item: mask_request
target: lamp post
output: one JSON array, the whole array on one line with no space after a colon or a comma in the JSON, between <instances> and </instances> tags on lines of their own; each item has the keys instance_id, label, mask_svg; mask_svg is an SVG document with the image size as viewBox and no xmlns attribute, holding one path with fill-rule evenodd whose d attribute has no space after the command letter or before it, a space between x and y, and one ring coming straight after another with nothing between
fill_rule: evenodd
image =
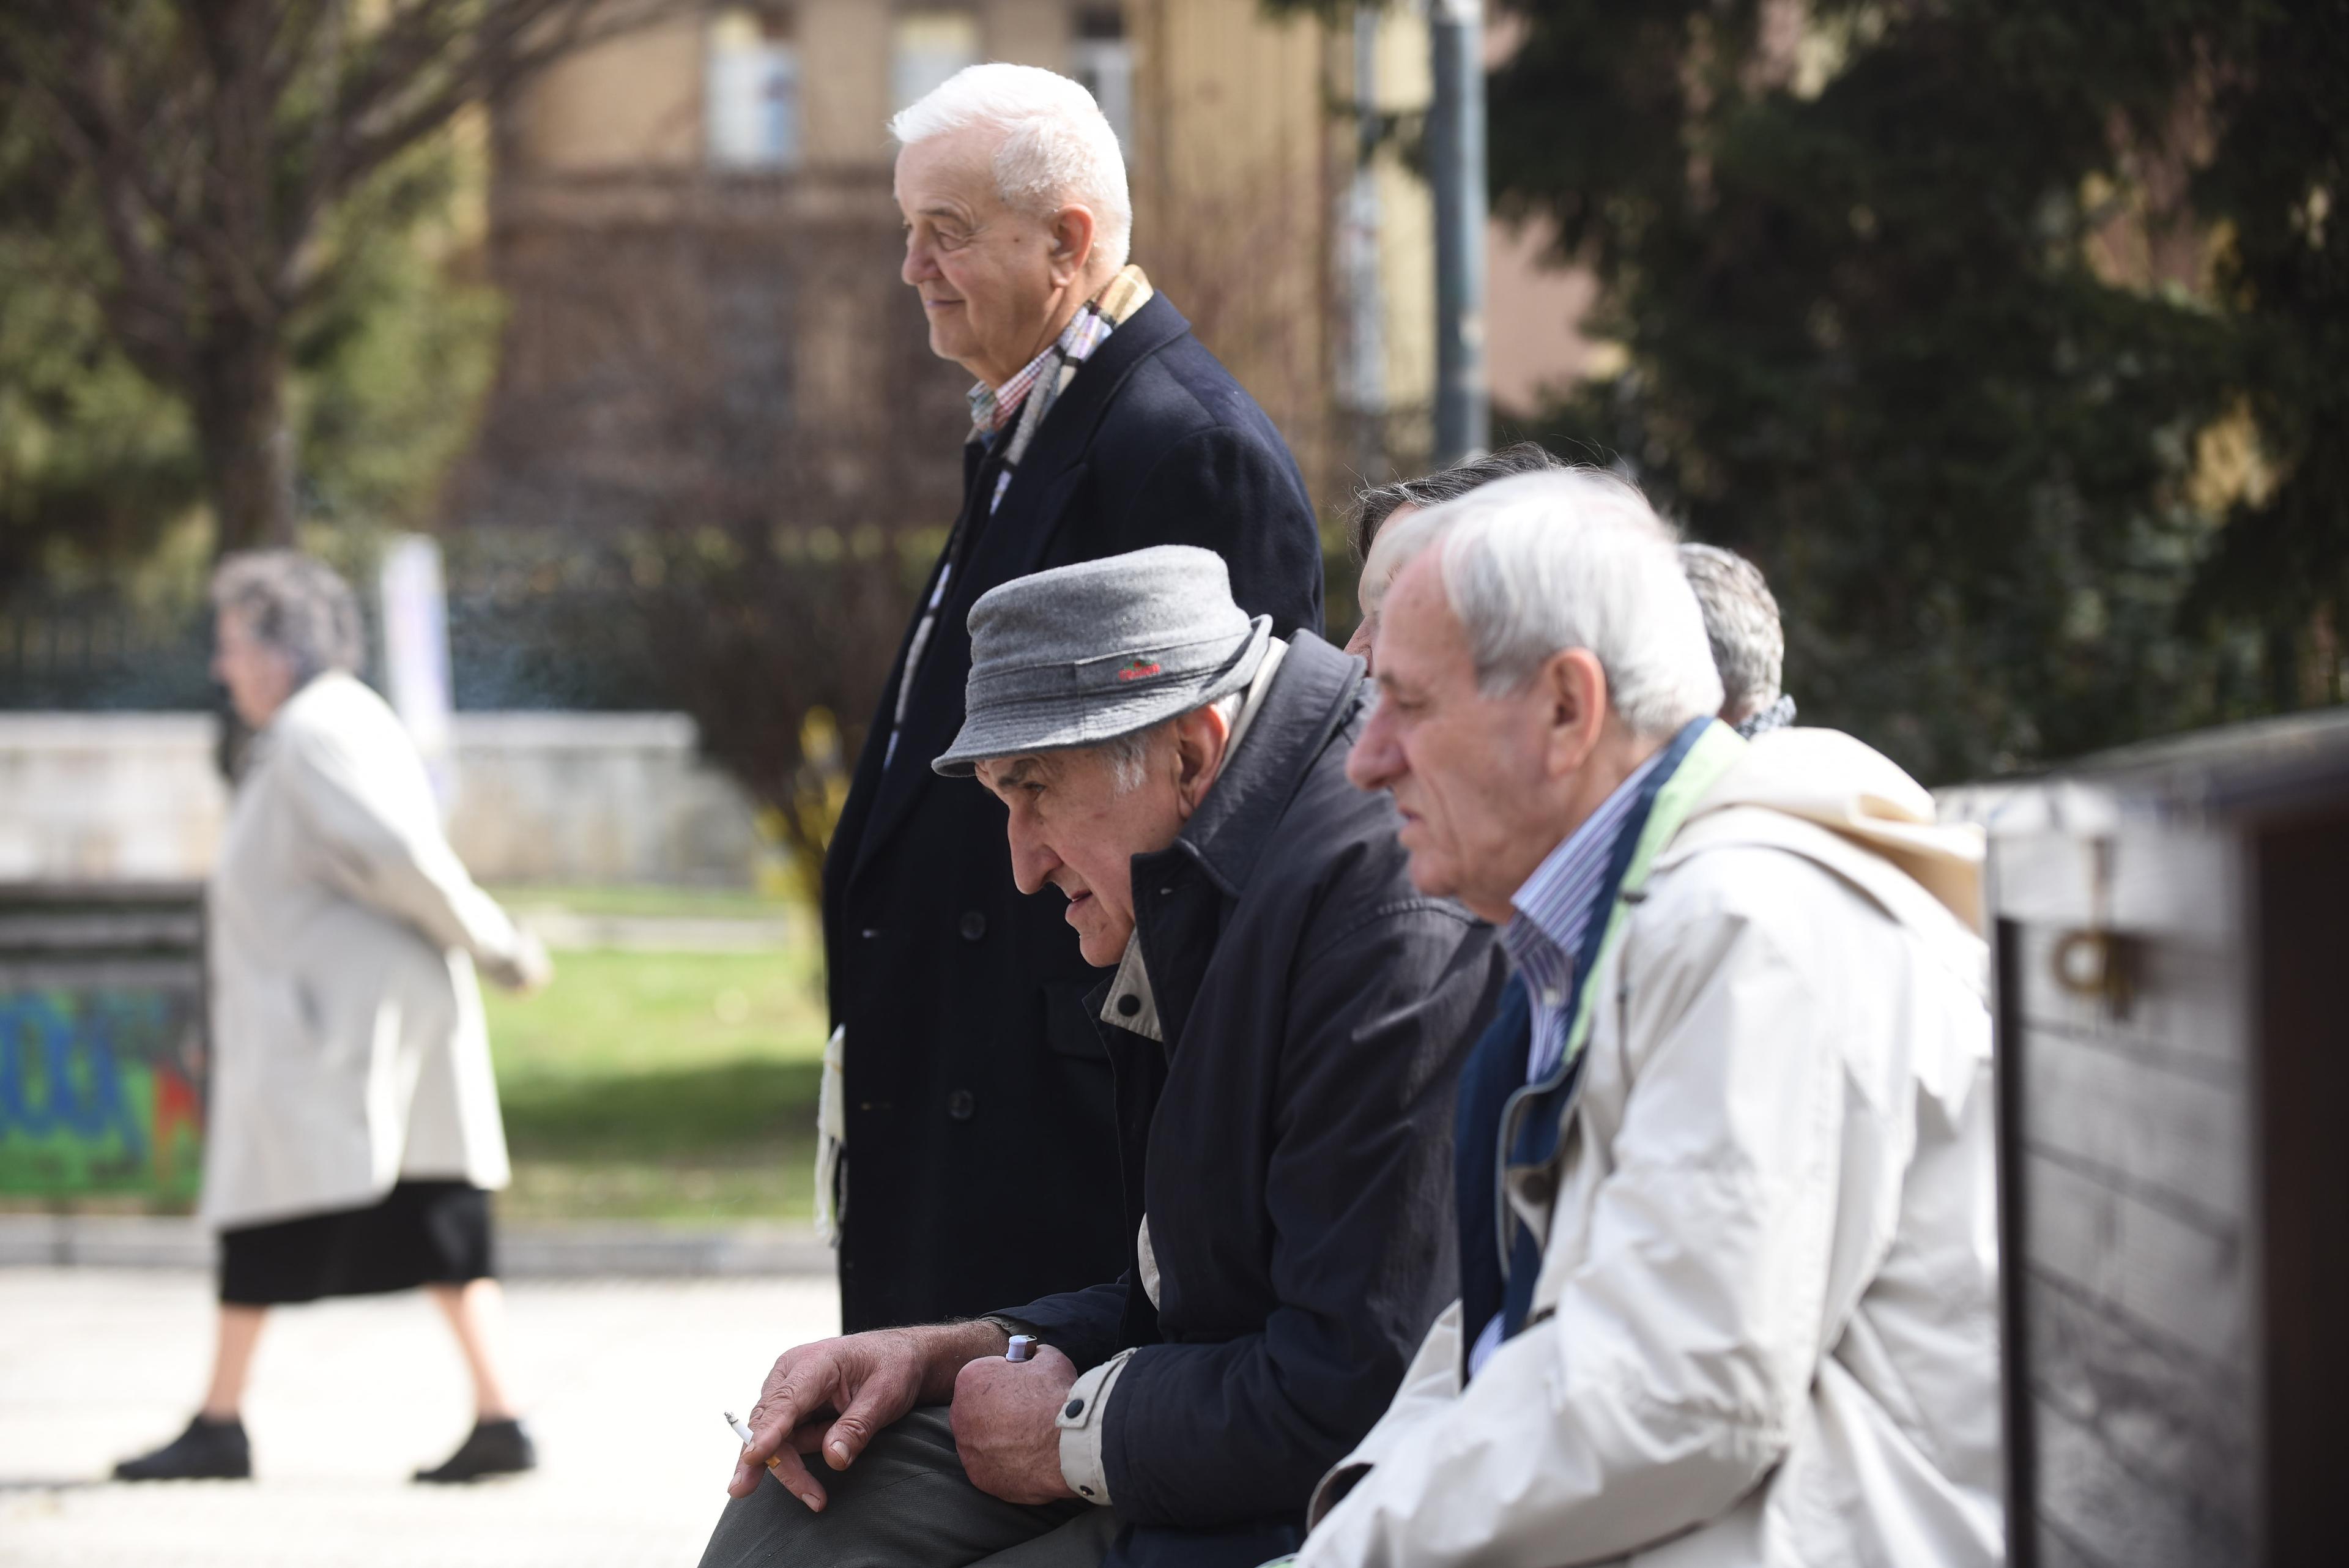
<instances>
[{"instance_id":1,"label":"lamp post","mask_svg":"<svg viewBox=\"0 0 2349 1568\"><path fill-rule=\"evenodd\" d=\"M1481 41L1482 0L1429 0L1433 90L1428 130L1428 151L1436 234L1436 376L1433 458L1438 466L1453 463L1490 447L1490 416L1485 358L1485 318L1486 194L1485 87Z\"/></svg>"}]
</instances>

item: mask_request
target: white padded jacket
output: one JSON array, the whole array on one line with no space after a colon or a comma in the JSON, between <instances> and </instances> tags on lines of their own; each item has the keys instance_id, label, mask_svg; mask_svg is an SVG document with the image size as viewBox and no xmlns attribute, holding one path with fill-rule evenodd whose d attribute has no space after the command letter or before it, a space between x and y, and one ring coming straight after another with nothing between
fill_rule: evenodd
<instances>
[{"instance_id":1,"label":"white padded jacket","mask_svg":"<svg viewBox=\"0 0 2349 1568\"><path fill-rule=\"evenodd\" d=\"M1977 833L1936 826L1930 795L1881 755L1834 731L1790 730L1761 737L1703 796L1635 892L1619 944L1600 969L1580 1091L1555 1165L1512 1179L1511 1206L1549 1237L1530 1321L1464 1390L1459 1305L1438 1320L1381 1423L1318 1490L1299 1563L1318 1568L1547 1567L1617 1561L1651 1568L1971 1566L2002 1562L1992 1115Z\"/></svg>"}]
</instances>

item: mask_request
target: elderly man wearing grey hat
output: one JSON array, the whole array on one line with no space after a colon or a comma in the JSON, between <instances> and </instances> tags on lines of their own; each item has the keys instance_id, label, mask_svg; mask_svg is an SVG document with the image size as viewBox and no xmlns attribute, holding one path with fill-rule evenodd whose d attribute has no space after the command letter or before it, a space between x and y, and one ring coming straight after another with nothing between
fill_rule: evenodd
<instances>
[{"instance_id":1,"label":"elderly man wearing grey hat","mask_svg":"<svg viewBox=\"0 0 2349 1568\"><path fill-rule=\"evenodd\" d=\"M1285 643L1234 605L1222 560L1195 547L1165 546L1044 572L995 588L974 606L966 723L936 771L975 776L1006 803L1012 866L1024 894L1059 894L1088 961L1112 971L1087 1001L1114 1064L1129 1253L1123 1278L969 1322L862 1334L798 1347L775 1363L705 1563L1254 1564L1296 1546L1314 1479L1374 1420L1452 1286L1451 1089L1464 1051L1491 1011L1504 971L1491 932L1456 904L1412 888L1391 801L1350 787L1343 765L1371 705L1360 662L1307 633Z\"/></svg>"}]
</instances>

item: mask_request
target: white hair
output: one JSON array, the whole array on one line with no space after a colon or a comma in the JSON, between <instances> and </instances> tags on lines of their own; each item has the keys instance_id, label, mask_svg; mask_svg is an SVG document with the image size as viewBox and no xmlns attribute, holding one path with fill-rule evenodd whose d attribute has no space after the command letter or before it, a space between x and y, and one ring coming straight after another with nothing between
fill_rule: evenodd
<instances>
[{"instance_id":1,"label":"white hair","mask_svg":"<svg viewBox=\"0 0 2349 1568\"><path fill-rule=\"evenodd\" d=\"M1147 759L1156 735L1171 732L1187 713L1111 739L1085 750L1104 762L1112 771L1116 790L1119 794L1132 794L1144 782ZM1246 689L1227 694L1206 705L1223 714L1227 731L1236 723L1247 701Z\"/></svg>"},{"instance_id":2,"label":"white hair","mask_svg":"<svg viewBox=\"0 0 2349 1568\"><path fill-rule=\"evenodd\" d=\"M1758 566L1723 547L1692 543L1680 546L1683 571L1699 600L1715 664L1723 679L1725 693L1722 717L1734 725L1771 708L1781 697L1785 641L1779 608Z\"/></svg>"},{"instance_id":3,"label":"white hair","mask_svg":"<svg viewBox=\"0 0 2349 1568\"><path fill-rule=\"evenodd\" d=\"M1480 689L1489 696L1519 691L1554 654L1578 647L1596 657L1607 677L1609 704L1636 733L1663 736L1720 708L1723 695L1697 599L1680 566L1675 531L1658 517L1638 486L1603 470L1578 467L1500 480L1458 500L1408 515L1381 531L1378 545L1392 545L1396 571L1433 545L1447 601L1467 638Z\"/></svg>"},{"instance_id":4,"label":"white hair","mask_svg":"<svg viewBox=\"0 0 2349 1568\"><path fill-rule=\"evenodd\" d=\"M1040 67L990 62L966 67L890 119L889 133L903 147L971 127L983 126L1005 132L993 156L993 170L999 192L1006 206L1040 219L1070 203L1084 205L1095 217L1094 254L1111 272L1123 265L1129 254L1133 216L1124 163L1114 131L1089 90L1074 80Z\"/></svg>"},{"instance_id":5,"label":"white hair","mask_svg":"<svg viewBox=\"0 0 2349 1568\"><path fill-rule=\"evenodd\" d=\"M222 558L212 578L211 597L216 612L240 615L250 636L287 659L296 688L328 671L357 672L365 662L366 629L357 597L347 582L324 562L292 549L233 553Z\"/></svg>"}]
</instances>

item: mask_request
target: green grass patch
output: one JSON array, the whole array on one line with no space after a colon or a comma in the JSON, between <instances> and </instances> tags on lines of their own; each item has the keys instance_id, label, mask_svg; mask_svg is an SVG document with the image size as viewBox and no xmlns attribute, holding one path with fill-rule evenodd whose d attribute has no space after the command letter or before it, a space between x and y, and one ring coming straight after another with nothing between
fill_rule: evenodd
<instances>
[{"instance_id":1,"label":"green grass patch","mask_svg":"<svg viewBox=\"0 0 2349 1568\"><path fill-rule=\"evenodd\" d=\"M812 929L812 913L797 900L772 897L750 888L699 888L684 887L501 885L488 889L509 911L520 915L534 908L556 908L580 915L626 917L806 920Z\"/></svg>"},{"instance_id":2,"label":"green grass patch","mask_svg":"<svg viewBox=\"0 0 2349 1568\"><path fill-rule=\"evenodd\" d=\"M484 992L515 1177L500 1211L519 1219L617 1219L714 1222L806 1219L812 1209L812 1122L824 1025L814 920L792 905L760 899L759 917L793 919L799 930L773 952L558 951L554 982L534 997ZM709 896L647 889L644 904L614 898L595 913L734 918ZM506 895L520 912L534 901L586 913L589 905L569 888Z\"/></svg>"},{"instance_id":3,"label":"green grass patch","mask_svg":"<svg viewBox=\"0 0 2349 1568\"><path fill-rule=\"evenodd\" d=\"M644 1220L681 1222L804 1221L812 1212L814 1106L825 1027L817 920L804 905L742 891L665 888L506 888L495 893L518 916L541 908L631 919L753 919L787 924L789 934L770 948L743 951L558 950L554 982L537 995L519 998L484 985L484 1002L515 1176L499 1205L503 1218L528 1220ZM0 1212L63 1209L85 1212L185 1212L187 1196L141 1189L61 1198L0 1194Z\"/></svg>"}]
</instances>

